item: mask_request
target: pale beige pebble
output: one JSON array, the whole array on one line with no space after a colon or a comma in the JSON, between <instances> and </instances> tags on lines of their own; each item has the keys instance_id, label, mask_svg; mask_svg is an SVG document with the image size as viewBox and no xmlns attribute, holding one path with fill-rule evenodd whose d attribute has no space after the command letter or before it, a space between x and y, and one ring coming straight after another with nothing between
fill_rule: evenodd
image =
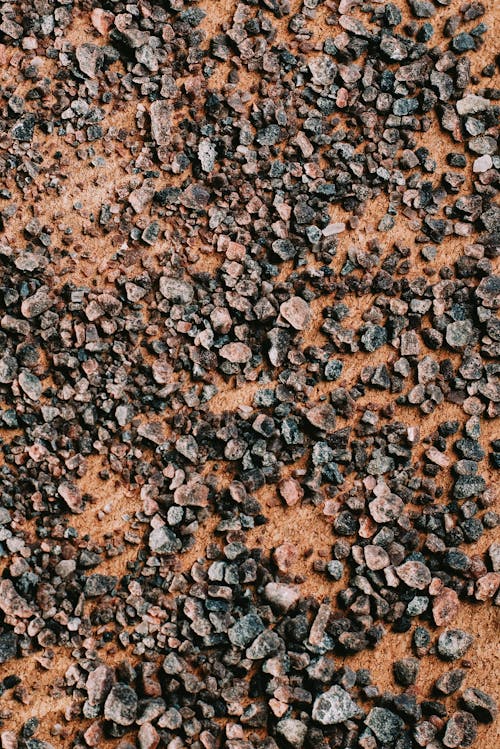
<instances>
[{"instance_id":1,"label":"pale beige pebble","mask_svg":"<svg viewBox=\"0 0 500 749\"><path fill-rule=\"evenodd\" d=\"M322 231L324 237L328 237L336 235L344 232L346 228L346 224L342 222L336 222L328 224Z\"/></svg>"},{"instance_id":2,"label":"pale beige pebble","mask_svg":"<svg viewBox=\"0 0 500 749\"><path fill-rule=\"evenodd\" d=\"M278 490L281 497L289 507L298 503L302 498L304 494L303 490L299 482L293 478L287 478L280 481L278 485Z\"/></svg>"},{"instance_id":3,"label":"pale beige pebble","mask_svg":"<svg viewBox=\"0 0 500 749\"><path fill-rule=\"evenodd\" d=\"M371 544L364 547L364 556L366 564L370 570L381 570L390 565L390 558L386 551L380 546Z\"/></svg>"},{"instance_id":4,"label":"pale beige pebble","mask_svg":"<svg viewBox=\"0 0 500 749\"><path fill-rule=\"evenodd\" d=\"M487 171L492 168L493 164L493 160L489 154L485 154L475 159L473 163L473 172L478 173L482 173Z\"/></svg>"},{"instance_id":5,"label":"pale beige pebble","mask_svg":"<svg viewBox=\"0 0 500 749\"><path fill-rule=\"evenodd\" d=\"M100 8L93 8L91 15L91 20L92 24L97 31L103 36L107 34L113 23L115 17L113 13L109 11L106 11Z\"/></svg>"},{"instance_id":6,"label":"pale beige pebble","mask_svg":"<svg viewBox=\"0 0 500 749\"><path fill-rule=\"evenodd\" d=\"M264 594L266 599L272 604L281 610L286 611L292 607L300 599L300 592L296 587L282 583L269 582L265 587Z\"/></svg>"},{"instance_id":7,"label":"pale beige pebble","mask_svg":"<svg viewBox=\"0 0 500 749\"><path fill-rule=\"evenodd\" d=\"M429 460L439 466L445 468L449 466L451 461L449 457L435 448L433 445L425 453Z\"/></svg>"},{"instance_id":8,"label":"pale beige pebble","mask_svg":"<svg viewBox=\"0 0 500 749\"><path fill-rule=\"evenodd\" d=\"M273 557L279 570L285 573L289 572L298 559L298 551L296 546L289 542L285 542L274 550Z\"/></svg>"},{"instance_id":9,"label":"pale beige pebble","mask_svg":"<svg viewBox=\"0 0 500 749\"><path fill-rule=\"evenodd\" d=\"M422 590L429 586L431 579L431 574L429 568L421 562L411 560L396 567L396 572L399 578L409 587L420 590Z\"/></svg>"},{"instance_id":10,"label":"pale beige pebble","mask_svg":"<svg viewBox=\"0 0 500 749\"><path fill-rule=\"evenodd\" d=\"M300 297L294 296L281 304L280 309L281 316L293 327L298 330L303 330L309 324L311 317L310 307L306 301Z\"/></svg>"},{"instance_id":11,"label":"pale beige pebble","mask_svg":"<svg viewBox=\"0 0 500 749\"><path fill-rule=\"evenodd\" d=\"M476 582L476 587L475 598L480 601L484 601L494 596L500 585L500 573L496 572L491 572L479 578Z\"/></svg>"},{"instance_id":12,"label":"pale beige pebble","mask_svg":"<svg viewBox=\"0 0 500 749\"><path fill-rule=\"evenodd\" d=\"M138 734L139 749L155 749L158 747L160 740L160 736L152 724L148 722L141 724Z\"/></svg>"},{"instance_id":13,"label":"pale beige pebble","mask_svg":"<svg viewBox=\"0 0 500 749\"><path fill-rule=\"evenodd\" d=\"M221 347L220 352L221 357L233 363L244 363L250 360L252 353L250 347L243 343L239 342L232 342Z\"/></svg>"}]
</instances>

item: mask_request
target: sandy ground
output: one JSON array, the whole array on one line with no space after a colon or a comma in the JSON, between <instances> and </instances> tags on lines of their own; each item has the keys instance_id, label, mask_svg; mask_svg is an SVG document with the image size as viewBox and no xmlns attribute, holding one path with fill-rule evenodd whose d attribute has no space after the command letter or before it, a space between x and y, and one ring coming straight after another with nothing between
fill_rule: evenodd
<instances>
[{"instance_id":1,"label":"sandy ground","mask_svg":"<svg viewBox=\"0 0 500 749\"><path fill-rule=\"evenodd\" d=\"M112 232L105 236L90 229L89 218L106 201L113 203L114 190L128 179L125 169L129 159L129 148L141 140L135 127L136 101L131 99L108 108L105 123L128 131L122 145L95 143L96 155L105 155L105 166L96 168L78 159L74 148L52 135L41 143L44 160L39 181L60 175L61 190L48 197L37 193L37 181L31 186L29 197L19 204L17 217L8 224L4 239L13 246L22 242L22 228L33 215L51 226L53 247L64 247L65 232L71 227L72 233L67 255L59 259L58 281L101 287L113 283L119 272L130 272L141 261L140 251L122 250L122 260L115 259L123 240ZM48 739L57 747L68 747L77 723L67 723L73 704L63 687L62 678L73 661L70 649L59 648L0 667L0 679L15 671L28 691L25 704L14 700L10 691L0 699L0 715L5 729L18 729L28 717L35 716L42 722L38 737ZM335 541L328 518L311 505L282 508L272 490L266 489L258 498L263 502L270 523L252 532L247 542L269 549L289 540L301 550L294 572L303 578L303 594L332 599L343 583L330 583L311 568L315 560L322 559ZM138 489L113 478L105 482L97 475L103 463L99 457L87 461L87 469L81 480L81 488L95 498L84 514L72 519L72 524L83 536L91 527L93 543L111 543L122 552L102 564L97 571L122 576L137 553L137 546L122 539L140 502ZM456 625L474 633L476 640L469 653L471 664L467 684L481 687L500 700L499 613L491 604L462 605ZM369 667L380 690L394 688L391 663L409 653L409 635L388 634L374 653L370 651L343 660L352 668ZM375 228L387 208L382 197L371 206L357 229L342 236L338 256L339 264L351 242L362 245L376 234ZM239 387L219 381L220 392L209 404L213 411L229 410L250 403L257 386L250 382ZM478 72L492 57L492 50L500 34L500 5L497 0L486 0L488 31L483 49L472 57L473 71ZM408 219L398 215L395 227L384 235L383 242L406 241L412 248L412 274L420 275L418 251L408 231ZM179 560L179 567L185 571L202 555L218 519L207 517L193 549ZM428 695L433 680L443 671L443 664L430 655L421 661L421 670L414 690L420 695ZM209 253L201 238L192 238L192 268L211 270L221 262L216 253ZM440 166L431 179L437 182L445 165L441 134L436 124L418 142L428 147ZM201 25L207 29L216 27L235 4L203 0L201 6L209 13ZM73 44L94 39L87 15L78 12L66 36ZM450 237L440 247L438 256L450 264L463 250L468 238ZM480 727L477 749L496 749L500 744L500 727ZM349 388L366 362L362 355L350 356L340 384ZM0 48L0 82L4 84L18 79L7 48ZM117 651L112 644L101 651L101 657L114 664L128 656L133 664L140 658L131 651ZM453 418L454 406L445 405L424 422L429 434L442 419ZM319 301L307 335L313 340L323 338L318 330L321 319ZM369 299L345 301L352 304L353 320L371 305ZM456 12L462 1L452 0L451 5L439 9L439 23ZM325 5L318 11L317 40L333 30L323 24ZM482 553L494 539L491 531L468 553ZM418 424L418 412L401 409L395 416ZM486 424L482 436L485 445L494 435L494 424ZM167 247L160 241L153 251L146 247L141 254L160 255ZM217 75L222 86L227 72L222 65ZM77 213L70 209L77 200L85 206ZM382 348L375 356L384 361L389 352ZM342 209L336 208L334 220L343 220ZM82 645L84 649L92 649L92 637ZM55 150L63 151L63 159L54 159ZM285 24L279 33L286 39ZM90 721L82 721L78 728L84 728ZM45 60L48 76L51 72L49 62ZM34 529L25 528L28 538ZM110 741L102 747L117 745ZM406 3L396 3L406 10Z\"/></svg>"}]
</instances>

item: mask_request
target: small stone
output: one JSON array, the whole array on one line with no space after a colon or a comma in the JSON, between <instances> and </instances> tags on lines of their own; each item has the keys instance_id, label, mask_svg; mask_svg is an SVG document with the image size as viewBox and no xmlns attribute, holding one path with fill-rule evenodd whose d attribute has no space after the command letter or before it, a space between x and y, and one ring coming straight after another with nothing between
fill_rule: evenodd
<instances>
[{"instance_id":1,"label":"small stone","mask_svg":"<svg viewBox=\"0 0 500 749\"><path fill-rule=\"evenodd\" d=\"M455 619L458 614L459 608L459 600L457 594L454 590L447 587L443 587L433 600L432 609L433 616L436 626L445 626L451 624Z\"/></svg>"},{"instance_id":2,"label":"small stone","mask_svg":"<svg viewBox=\"0 0 500 749\"><path fill-rule=\"evenodd\" d=\"M387 339L386 329L379 325L369 325L361 337L361 342L366 352L373 352L386 343Z\"/></svg>"},{"instance_id":3,"label":"small stone","mask_svg":"<svg viewBox=\"0 0 500 749\"><path fill-rule=\"evenodd\" d=\"M157 749L160 742L160 736L158 732L150 722L146 722L141 725L138 734L139 749Z\"/></svg>"},{"instance_id":4,"label":"small stone","mask_svg":"<svg viewBox=\"0 0 500 749\"><path fill-rule=\"evenodd\" d=\"M7 579L0 580L0 608L8 617L29 618L33 615L33 611L26 600L17 592L11 580ZM7 640L8 647L12 647L12 643Z\"/></svg>"},{"instance_id":5,"label":"small stone","mask_svg":"<svg viewBox=\"0 0 500 749\"><path fill-rule=\"evenodd\" d=\"M485 692L478 688L467 688L464 692L461 698L462 702L469 712L473 714L478 721L486 723L492 722L496 719L498 712L497 704L493 698Z\"/></svg>"},{"instance_id":6,"label":"small stone","mask_svg":"<svg viewBox=\"0 0 500 749\"><path fill-rule=\"evenodd\" d=\"M439 677L434 684L435 689L445 695L449 695L457 691L461 687L466 675L466 671L463 669L453 669Z\"/></svg>"},{"instance_id":7,"label":"small stone","mask_svg":"<svg viewBox=\"0 0 500 749\"><path fill-rule=\"evenodd\" d=\"M164 146L169 144L171 140L172 126L172 109L171 105L163 100L160 99L153 102L150 107L151 129L151 135L157 146Z\"/></svg>"},{"instance_id":8,"label":"small stone","mask_svg":"<svg viewBox=\"0 0 500 749\"><path fill-rule=\"evenodd\" d=\"M446 728L443 739L443 744L450 749L456 749L459 747L468 747L475 741L477 734L477 721L471 713L463 711L456 711L451 717L446 724Z\"/></svg>"},{"instance_id":9,"label":"small stone","mask_svg":"<svg viewBox=\"0 0 500 749\"><path fill-rule=\"evenodd\" d=\"M172 531L167 526L163 525L153 530L150 534L148 542L150 548L154 553L165 554L172 554L179 551L182 547L182 543Z\"/></svg>"},{"instance_id":10,"label":"small stone","mask_svg":"<svg viewBox=\"0 0 500 749\"><path fill-rule=\"evenodd\" d=\"M104 704L104 717L109 720L121 726L128 726L133 724L137 715L138 699L136 694L131 687L123 683L119 683L112 688Z\"/></svg>"},{"instance_id":11,"label":"small stone","mask_svg":"<svg viewBox=\"0 0 500 749\"><path fill-rule=\"evenodd\" d=\"M365 721L366 724L370 729L378 740L384 743L394 744L403 730L404 724L403 720L397 715L386 708L376 707L372 708Z\"/></svg>"},{"instance_id":12,"label":"small stone","mask_svg":"<svg viewBox=\"0 0 500 749\"><path fill-rule=\"evenodd\" d=\"M58 492L72 512L77 513L81 513L83 510L83 500L82 495L78 487L74 484L70 482L62 482L58 488Z\"/></svg>"},{"instance_id":13,"label":"small stone","mask_svg":"<svg viewBox=\"0 0 500 749\"><path fill-rule=\"evenodd\" d=\"M8 384L12 383L15 379L17 375L17 371L18 365L16 359L8 354L4 354L0 359L0 384Z\"/></svg>"},{"instance_id":14,"label":"small stone","mask_svg":"<svg viewBox=\"0 0 500 749\"><path fill-rule=\"evenodd\" d=\"M420 360L417 366L418 378L418 382L423 385L429 384L435 380L439 373L439 363L430 356L426 355Z\"/></svg>"},{"instance_id":15,"label":"small stone","mask_svg":"<svg viewBox=\"0 0 500 749\"><path fill-rule=\"evenodd\" d=\"M217 153L215 145L207 138L205 138L200 140L198 148L198 157L200 161L201 167L204 172L209 173L213 170Z\"/></svg>"},{"instance_id":16,"label":"small stone","mask_svg":"<svg viewBox=\"0 0 500 749\"><path fill-rule=\"evenodd\" d=\"M38 290L35 294L23 300L21 307L21 311L24 317L26 317L30 319L39 316L49 309L54 303L46 291Z\"/></svg>"},{"instance_id":17,"label":"small stone","mask_svg":"<svg viewBox=\"0 0 500 749\"><path fill-rule=\"evenodd\" d=\"M161 276L159 283L160 292L164 298L173 303L188 304L191 302L194 296L194 289L192 285L185 281L169 277Z\"/></svg>"},{"instance_id":18,"label":"small stone","mask_svg":"<svg viewBox=\"0 0 500 749\"><path fill-rule=\"evenodd\" d=\"M42 393L42 384L39 378L36 375L26 370L20 372L18 379L19 385L25 394L33 401L38 401Z\"/></svg>"},{"instance_id":19,"label":"small stone","mask_svg":"<svg viewBox=\"0 0 500 749\"><path fill-rule=\"evenodd\" d=\"M415 561L409 561L395 568L398 576L408 587L421 590L429 586L431 579L431 574L429 568L421 562Z\"/></svg>"},{"instance_id":20,"label":"small stone","mask_svg":"<svg viewBox=\"0 0 500 749\"><path fill-rule=\"evenodd\" d=\"M299 482L293 478L288 478L280 481L278 487L279 494L288 506L292 506L298 503L302 498L304 494L303 490Z\"/></svg>"},{"instance_id":21,"label":"small stone","mask_svg":"<svg viewBox=\"0 0 500 749\"><path fill-rule=\"evenodd\" d=\"M460 629L451 629L443 631L438 639L437 646L438 652L441 657L446 660L456 660L463 657L472 644L474 639L472 635Z\"/></svg>"},{"instance_id":22,"label":"small stone","mask_svg":"<svg viewBox=\"0 0 500 749\"><path fill-rule=\"evenodd\" d=\"M286 612L296 604L300 597L300 593L295 587L281 583L270 582L265 586L264 593L266 600L277 608Z\"/></svg>"},{"instance_id":23,"label":"small stone","mask_svg":"<svg viewBox=\"0 0 500 749\"><path fill-rule=\"evenodd\" d=\"M287 745L295 749L299 749L303 746L308 729L306 725L300 721L292 718L286 718L279 721L276 726L276 733L283 738Z\"/></svg>"},{"instance_id":24,"label":"small stone","mask_svg":"<svg viewBox=\"0 0 500 749\"><path fill-rule=\"evenodd\" d=\"M386 523L391 522L399 518L404 508L404 504L399 496L392 494L388 494L390 495L378 497L369 503L369 508L371 516L376 523Z\"/></svg>"},{"instance_id":25,"label":"small stone","mask_svg":"<svg viewBox=\"0 0 500 749\"><path fill-rule=\"evenodd\" d=\"M264 631L264 625L261 619L258 615L250 613L244 616L233 625L228 631L228 636L231 643L238 648L243 648L253 642L260 633Z\"/></svg>"},{"instance_id":26,"label":"small stone","mask_svg":"<svg viewBox=\"0 0 500 749\"><path fill-rule=\"evenodd\" d=\"M474 160L473 165L473 173L483 173L487 171L493 167L493 161L491 155L487 154L479 157Z\"/></svg>"},{"instance_id":27,"label":"small stone","mask_svg":"<svg viewBox=\"0 0 500 749\"><path fill-rule=\"evenodd\" d=\"M315 427L329 434L334 432L336 424L336 418L335 411L332 406L326 403L319 404L308 410L306 414L307 420Z\"/></svg>"},{"instance_id":28,"label":"small stone","mask_svg":"<svg viewBox=\"0 0 500 749\"><path fill-rule=\"evenodd\" d=\"M479 476L472 476L459 476L454 485L453 490L453 495L455 499L467 499L481 494L486 488L486 483L483 477Z\"/></svg>"},{"instance_id":29,"label":"small stone","mask_svg":"<svg viewBox=\"0 0 500 749\"><path fill-rule=\"evenodd\" d=\"M469 94L456 102L457 113L462 116L480 113L491 108L491 101L483 97L472 94Z\"/></svg>"},{"instance_id":30,"label":"small stone","mask_svg":"<svg viewBox=\"0 0 500 749\"><path fill-rule=\"evenodd\" d=\"M282 303L280 307L280 312L283 318L288 322L297 330L302 330L306 328L311 318L311 315L308 303L300 297L294 296L287 301Z\"/></svg>"},{"instance_id":31,"label":"small stone","mask_svg":"<svg viewBox=\"0 0 500 749\"><path fill-rule=\"evenodd\" d=\"M104 59L104 53L101 47L95 45L90 43L85 43L78 46L75 53L80 70L85 76L92 79L96 78L97 74L101 67Z\"/></svg>"},{"instance_id":32,"label":"small stone","mask_svg":"<svg viewBox=\"0 0 500 749\"><path fill-rule=\"evenodd\" d=\"M86 685L87 693L87 699L90 705L99 705L103 704L114 682L114 671L108 666L102 664L88 674Z\"/></svg>"},{"instance_id":33,"label":"small stone","mask_svg":"<svg viewBox=\"0 0 500 749\"><path fill-rule=\"evenodd\" d=\"M473 331L471 320L463 320L451 323L446 326L446 341L451 348L456 349L464 348L466 346L471 342Z\"/></svg>"},{"instance_id":34,"label":"small stone","mask_svg":"<svg viewBox=\"0 0 500 749\"><path fill-rule=\"evenodd\" d=\"M390 558L386 551L381 546L373 545L367 545L364 549L364 555L367 566L370 570L381 570L390 565Z\"/></svg>"},{"instance_id":35,"label":"small stone","mask_svg":"<svg viewBox=\"0 0 500 749\"><path fill-rule=\"evenodd\" d=\"M410 657L395 661L393 665L394 676L397 683L406 687L415 683L419 672L419 661L415 658Z\"/></svg>"},{"instance_id":36,"label":"small stone","mask_svg":"<svg viewBox=\"0 0 500 749\"><path fill-rule=\"evenodd\" d=\"M90 598L103 596L104 595L111 594L115 588L118 580L115 576L111 576L100 574L94 574L88 576L86 579L84 589L85 595Z\"/></svg>"},{"instance_id":37,"label":"small stone","mask_svg":"<svg viewBox=\"0 0 500 749\"><path fill-rule=\"evenodd\" d=\"M232 343L228 343L221 347L220 352L221 357L232 363L245 363L251 359L252 355L252 350L246 344L239 342Z\"/></svg>"},{"instance_id":38,"label":"small stone","mask_svg":"<svg viewBox=\"0 0 500 749\"><path fill-rule=\"evenodd\" d=\"M260 660L276 653L279 648L281 641L277 633L272 630L266 630L257 636L257 637L246 651L246 657L252 660Z\"/></svg>"},{"instance_id":39,"label":"small stone","mask_svg":"<svg viewBox=\"0 0 500 749\"><path fill-rule=\"evenodd\" d=\"M358 706L347 692L339 686L335 685L318 697L317 697L313 705L312 714L312 719L324 725L332 725L344 722L358 715L360 711Z\"/></svg>"},{"instance_id":40,"label":"small stone","mask_svg":"<svg viewBox=\"0 0 500 749\"><path fill-rule=\"evenodd\" d=\"M114 14L108 11L106 11L100 8L93 8L91 15L91 20L92 24L97 31L103 36L107 34L113 23L114 19Z\"/></svg>"},{"instance_id":41,"label":"small stone","mask_svg":"<svg viewBox=\"0 0 500 749\"><path fill-rule=\"evenodd\" d=\"M312 80L315 85L326 86L334 82L337 71L337 67L332 58L326 55L320 55L310 60L308 64L309 69L312 75Z\"/></svg>"},{"instance_id":42,"label":"small stone","mask_svg":"<svg viewBox=\"0 0 500 749\"><path fill-rule=\"evenodd\" d=\"M475 595L476 600L484 601L494 597L500 586L500 572L490 572L478 578L476 582Z\"/></svg>"}]
</instances>

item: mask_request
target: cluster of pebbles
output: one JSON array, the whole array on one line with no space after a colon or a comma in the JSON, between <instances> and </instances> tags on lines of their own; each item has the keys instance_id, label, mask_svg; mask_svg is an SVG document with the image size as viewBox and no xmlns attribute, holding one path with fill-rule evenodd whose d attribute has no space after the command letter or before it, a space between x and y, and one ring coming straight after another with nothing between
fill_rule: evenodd
<instances>
[{"instance_id":1,"label":"cluster of pebbles","mask_svg":"<svg viewBox=\"0 0 500 749\"><path fill-rule=\"evenodd\" d=\"M54 746L183 749L260 749L326 747L459 749L474 744L479 724L496 719L495 698L467 680L475 639L455 624L463 602L491 606L499 603L500 560L493 474L500 464L500 443L492 428L499 411L500 279L493 270L500 243L498 124L500 90L494 87L495 61L484 61L489 15L480 1L414 0L399 4L340 0L248 0L237 3L16 0L0 7L0 227L0 636L2 749L49 749ZM304 549L286 539L274 550L253 545L248 538L273 520L265 495L291 515L307 504L330 529L329 554L310 567L333 592L322 600L300 592L305 578L293 570ZM36 658L41 668L53 669L61 652L72 658L57 687L69 699L62 722L33 716L16 729L8 695L33 712L37 690L21 677L23 659ZM376 648L388 632L409 634L413 650L392 665L397 692L381 692L367 669L351 669L345 656ZM101 538L90 478L107 486L109 505L97 513L105 521L117 482L131 490L120 531ZM430 694L418 690L419 664L434 656L442 665ZM91 176L86 198L96 211L70 193L79 172ZM77 270L93 257L88 247L101 248L84 281ZM198 540L209 523L213 531L203 547Z\"/></svg>"}]
</instances>

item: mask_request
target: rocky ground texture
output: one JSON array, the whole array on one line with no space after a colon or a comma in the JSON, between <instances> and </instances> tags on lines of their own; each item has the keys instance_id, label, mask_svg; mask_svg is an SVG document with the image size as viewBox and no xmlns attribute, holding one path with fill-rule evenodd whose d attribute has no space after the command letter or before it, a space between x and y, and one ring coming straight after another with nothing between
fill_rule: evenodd
<instances>
[{"instance_id":1,"label":"rocky ground texture","mask_svg":"<svg viewBox=\"0 0 500 749\"><path fill-rule=\"evenodd\" d=\"M328 749L448 749L497 747L499 544L498 528L500 288L497 260L500 244L498 125L500 109L498 66L499 9L493 0L405 0L387 3L346 0L147 1L13 0L0 6L0 743L2 749L113 747L117 749Z\"/></svg>"}]
</instances>

